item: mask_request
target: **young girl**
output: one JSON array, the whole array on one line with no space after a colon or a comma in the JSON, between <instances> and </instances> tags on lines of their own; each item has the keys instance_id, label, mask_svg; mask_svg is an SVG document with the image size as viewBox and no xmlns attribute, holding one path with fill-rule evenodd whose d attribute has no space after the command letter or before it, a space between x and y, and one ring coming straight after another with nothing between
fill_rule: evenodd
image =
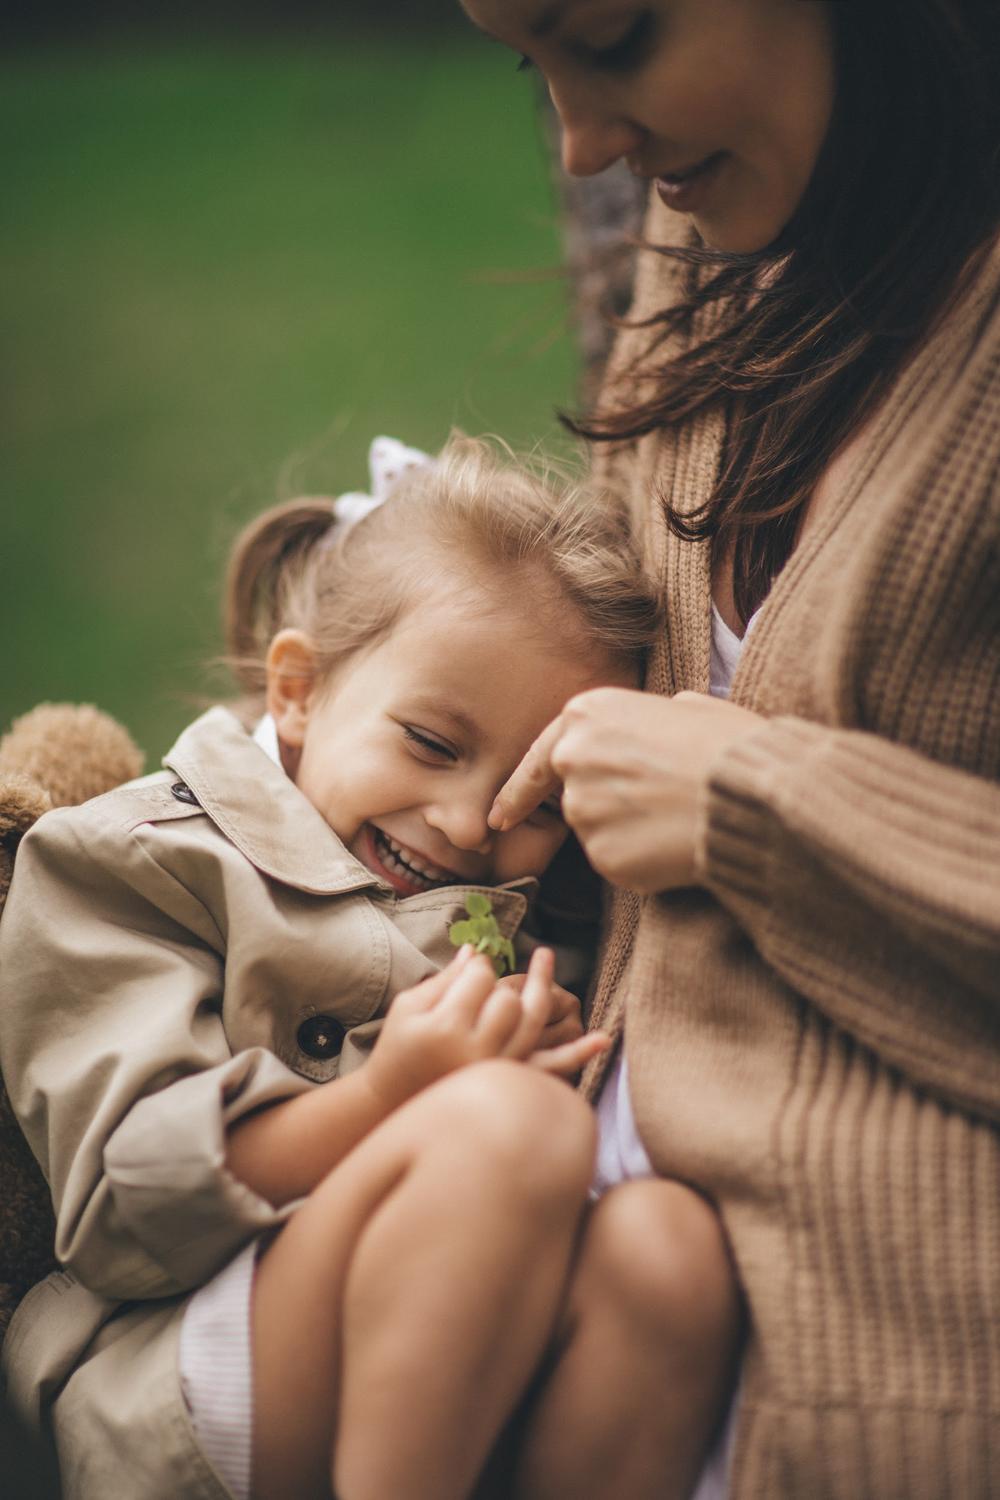
<instances>
[{"instance_id":1,"label":"young girl","mask_svg":"<svg viewBox=\"0 0 1000 1500\"><path fill-rule=\"evenodd\" d=\"M537 884L567 836L556 800L499 836L486 823L496 793L535 739L571 696L601 684L633 686L659 611L631 551L622 514L609 502L556 491L472 442L454 441L433 465L408 468L387 502L351 524L332 523L329 502L301 502L260 519L237 545L229 586L230 639L245 685L265 691L267 715L254 737L228 709L214 708L183 733L160 772L81 807L48 814L23 843L2 927L2 1062L10 1096L54 1191L60 1271L33 1291L13 1322L3 1354L13 1397L53 1430L68 1500L226 1496L306 1500L443 1500L468 1494L551 1342L548 1382L523 1439L521 1493L550 1495L561 1443L594 1443L596 1493L610 1494L599 1463L621 1465L617 1495L682 1493L713 1430L738 1334L735 1296L713 1214L676 1184L637 1184L599 1205L575 1254L593 1162L593 1122L580 1100L547 1073L575 1073L605 1042L581 1036L575 1001L556 985ZM500 982L487 958L451 948L449 930L486 889L500 935L533 954L525 978ZM601 1421L600 1381L628 1388L644 1425L637 1440ZM590 1294L610 1265L617 1267L612 1294Z\"/></svg>"}]
</instances>

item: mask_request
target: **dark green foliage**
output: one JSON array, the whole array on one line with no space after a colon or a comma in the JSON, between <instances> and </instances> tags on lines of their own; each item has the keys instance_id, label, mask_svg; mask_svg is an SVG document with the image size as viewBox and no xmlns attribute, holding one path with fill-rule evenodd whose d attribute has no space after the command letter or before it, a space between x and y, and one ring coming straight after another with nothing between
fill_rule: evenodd
<instances>
[{"instance_id":1,"label":"dark green foliage","mask_svg":"<svg viewBox=\"0 0 1000 1500\"><path fill-rule=\"evenodd\" d=\"M558 240L531 96L502 51L470 33L457 41L399 35L389 26L380 40L114 51L30 51L0 63L0 131L7 146L0 218L0 335L6 388L0 418L5 463L0 508L0 546L6 565L0 617L6 661L0 679L0 726L42 699L96 701L128 725L154 765L199 701L230 689L226 679L206 680L201 665L221 649L216 625L220 575L230 539L245 519L277 498L363 486L369 440L383 430L426 449L441 445L451 425L499 432L519 445L552 436L555 404L571 400L573 367L560 281L524 285L524 276L558 261Z\"/></svg>"}]
</instances>

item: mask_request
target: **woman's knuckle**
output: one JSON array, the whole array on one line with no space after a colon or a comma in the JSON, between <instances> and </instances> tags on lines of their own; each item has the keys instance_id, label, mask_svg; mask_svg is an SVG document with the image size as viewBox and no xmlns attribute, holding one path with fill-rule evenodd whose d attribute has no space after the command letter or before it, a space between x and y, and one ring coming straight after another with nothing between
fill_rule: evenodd
<instances>
[{"instance_id":1,"label":"woman's knuckle","mask_svg":"<svg viewBox=\"0 0 1000 1500\"><path fill-rule=\"evenodd\" d=\"M581 795L579 789L569 784L565 789L562 800L562 812L565 819L574 829L580 829L584 823L587 798Z\"/></svg>"}]
</instances>

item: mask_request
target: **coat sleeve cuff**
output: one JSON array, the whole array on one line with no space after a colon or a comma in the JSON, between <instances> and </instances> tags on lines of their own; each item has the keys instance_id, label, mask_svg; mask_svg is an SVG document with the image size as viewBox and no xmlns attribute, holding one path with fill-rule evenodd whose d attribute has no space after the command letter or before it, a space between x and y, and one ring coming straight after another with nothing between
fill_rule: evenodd
<instances>
[{"instance_id":1,"label":"coat sleeve cuff","mask_svg":"<svg viewBox=\"0 0 1000 1500\"><path fill-rule=\"evenodd\" d=\"M264 1049L251 1049L212 1069L186 1077L136 1103L108 1141L104 1155L106 1177L118 1220L165 1272L175 1291L201 1284L225 1264L252 1236L285 1222L295 1204L277 1209L236 1178L226 1166L226 1132L234 1123L260 1107L308 1091L312 1086Z\"/></svg>"}]
</instances>

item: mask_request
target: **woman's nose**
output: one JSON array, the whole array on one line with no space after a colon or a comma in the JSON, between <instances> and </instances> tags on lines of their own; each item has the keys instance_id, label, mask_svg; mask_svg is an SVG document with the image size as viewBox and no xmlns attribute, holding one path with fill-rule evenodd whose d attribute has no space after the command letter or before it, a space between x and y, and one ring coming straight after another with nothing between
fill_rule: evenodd
<instances>
[{"instance_id":1,"label":"woman's nose","mask_svg":"<svg viewBox=\"0 0 1000 1500\"><path fill-rule=\"evenodd\" d=\"M595 175L637 150L644 138L643 129L627 118L589 108L585 100L560 94L555 88L550 92L561 123L561 153L563 167L569 175L584 177Z\"/></svg>"}]
</instances>

